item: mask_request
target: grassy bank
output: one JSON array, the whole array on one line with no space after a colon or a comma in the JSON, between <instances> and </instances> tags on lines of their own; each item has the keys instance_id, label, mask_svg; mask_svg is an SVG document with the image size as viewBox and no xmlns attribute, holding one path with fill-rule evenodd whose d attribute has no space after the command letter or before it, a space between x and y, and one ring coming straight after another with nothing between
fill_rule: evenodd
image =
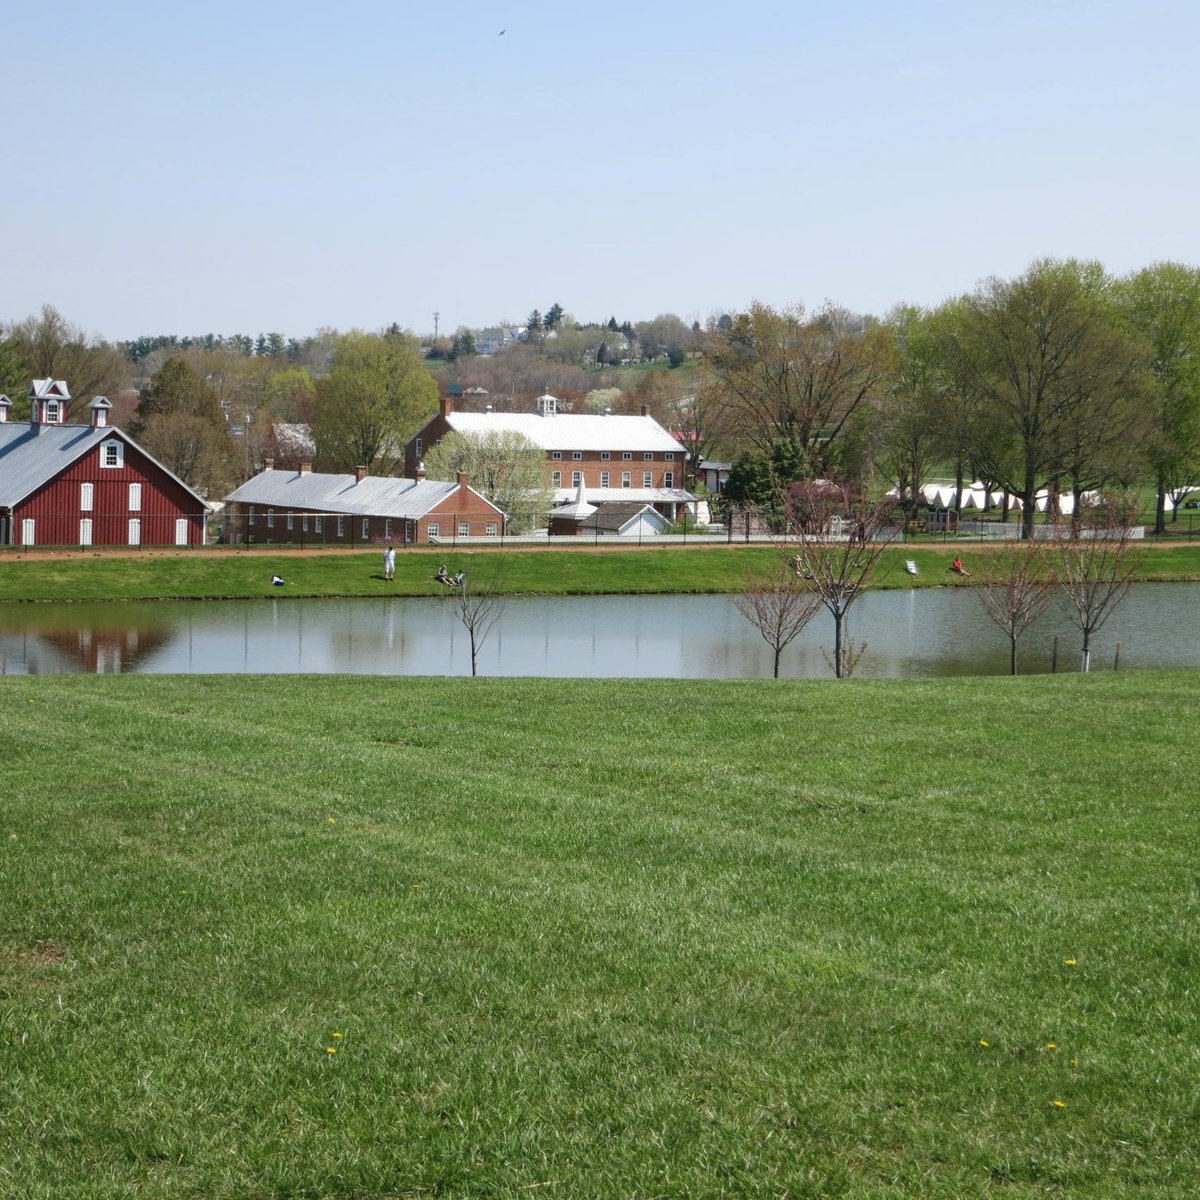
<instances>
[{"instance_id":1,"label":"grassy bank","mask_svg":"<svg viewBox=\"0 0 1200 1200\"><path fill-rule=\"evenodd\" d=\"M62 552L44 557L11 552L0 555L0 601L247 598L274 595L322 597L431 594L439 589L432 576L439 562L483 580L492 577L502 556L503 589L512 594L723 593L739 590L749 568L770 566L776 552L770 547L715 544L706 546L670 546L635 549L515 550L503 554L471 550L409 550L398 553L395 581L388 583L383 576L381 552L310 551L279 548L227 551ZM963 583L946 570L954 554L963 553L967 561L989 551L985 544L953 543L899 547L885 555L881 587L939 586ZM1200 580L1200 543L1147 544L1143 578L1153 580ZM922 574L915 580L904 574L901 563L909 557L917 561ZM271 587L274 572L286 578L282 590Z\"/></svg>"},{"instance_id":2,"label":"grassy bank","mask_svg":"<svg viewBox=\"0 0 1200 1200\"><path fill-rule=\"evenodd\" d=\"M535 680L87 677L0 680L5 745L0 780L0 1195L23 1198L814 1196L1187 1196L1200 1190L1196 1089L1198 917L1191 675L1130 673L1081 678L831 683L573 681Z\"/></svg>"}]
</instances>

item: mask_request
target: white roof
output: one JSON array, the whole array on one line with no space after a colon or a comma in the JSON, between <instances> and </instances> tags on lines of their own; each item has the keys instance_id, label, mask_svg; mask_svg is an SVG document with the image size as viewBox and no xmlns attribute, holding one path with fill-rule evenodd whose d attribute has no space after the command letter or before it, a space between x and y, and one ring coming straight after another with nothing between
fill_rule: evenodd
<instances>
[{"instance_id":1,"label":"white roof","mask_svg":"<svg viewBox=\"0 0 1200 1200\"><path fill-rule=\"evenodd\" d=\"M452 412L447 419L453 430L464 433L515 432L522 434L545 451L617 451L686 453L685 447L651 417L636 416L559 414L546 416L535 413L480 413Z\"/></svg>"},{"instance_id":2,"label":"white roof","mask_svg":"<svg viewBox=\"0 0 1200 1200\"><path fill-rule=\"evenodd\" d=\"M589 487L586 493L589 503L598 505L603 504L629 502L638 502L647 504L662 503L692 503L696 501L696 497L685 490L672 488L605 488ZM575 493L570 489L559 488L554 490L554 505L559 506L574 499ZM553 511L556 513L560 510L556 507Z\"/></svg>"},{"instance_id":3,"label":"white roof","mask_svg":"<svg viewBox=\"0 0 1200 1200\"><path fill-rule=\"evenodd\" d=\"M581 520L597 512L596 506L588 502L585 485L581 481L578 487L578 491L574 501L555 508L553 515L557 517L563 517Z\"/></svg>"}]
</instances>

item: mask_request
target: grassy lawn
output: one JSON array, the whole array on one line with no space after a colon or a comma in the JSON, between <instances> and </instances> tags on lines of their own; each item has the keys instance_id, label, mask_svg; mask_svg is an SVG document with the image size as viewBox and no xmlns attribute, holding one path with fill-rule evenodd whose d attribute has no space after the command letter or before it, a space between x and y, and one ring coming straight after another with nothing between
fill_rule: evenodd
<instances>
[{"instance_id":1,"label":"grassy lawn","mask_svg":"<svg viewBox=\"0 0 1200 1200\"><path fill-rule=\"evenodd\" d=\"M1192 674L1183 672L953 681L735 682L145 677L1 678L0 839L0 1196L20 1198L713 1197L1181 1197L1200 1193L1197 839Z\"/></svg>"},{"instance_id":2,"label":"grassy lawn","mask_svg":"<svg viewBox=\"0 0 1200 1200\"><path fill-rule=\"evenodd\" d=\"M451 549L407 550L398 553L395 582L384 581L381 552L317 552L280 548L239 551L146 551L138 554L67 550L52 556L27 556L13 550L0 554L0 601L243 598L271 595L320 596L426 595L439 590L432 577L440 562L482 580L492 577L499 556L496 552ZM705 545L584 550L520 549L503 554L503 587L510 594L720 593L739 591L748 569L769 567L775 560L772 547L727 545L715 540ZM969 566L973 556L989 552L986 544L954 539L900 546L886 554L880 587L893 588L963 583L946 570L953 556L961 552ZM1147 543L1143 578L1154 580L1200 580L1200 543ZM922 574L913 581L900 568L907 557L917 560ZM273 589L270 576L277 571L287 581L283 590Z\"/></svg>"}]
</instances>

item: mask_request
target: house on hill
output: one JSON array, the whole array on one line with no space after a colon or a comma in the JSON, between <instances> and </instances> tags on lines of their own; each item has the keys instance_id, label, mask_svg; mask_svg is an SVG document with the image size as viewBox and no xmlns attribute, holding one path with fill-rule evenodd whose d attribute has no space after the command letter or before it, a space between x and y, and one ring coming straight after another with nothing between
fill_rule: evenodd
<instances>
[{"instance_id":1,"label":"house on hill","mask_svg":"<svg viewBox=\"0 0 1200 1200\"><path fill-rule=\"evenodd\" d=\"M696 497L681 486L686 463L686 448L643 409L640 416L569 414L559 412L559 401L549 394L537 398L534 412L455 412L452 396L442 396L440 411L405 446L405 474L415 474L429 449L449 433L517 432L544 451L546 472L556 505L569 504L583 484L589 502L600 508L609 503L648 503L669 521L676 520L684 506L696 504Z\"/></svg>"},{"instance_id":2,"label":"house on hill","mask_svg":"<svg viewBox=\"0 0 1200 1200\"><path fill-rule=\"evenodd\" d=\"M35 379L29 390L31 413L29 421L10 421L11 400L0 395L0 544L24 546L157 545L201 545L205 540L208 507L205 500L119 429L107 425L112 404L102 395L90 401L88 425L64 423L71 396L64 380Z\"/></svg>"},{"instance_id":3,"label":"house on hill","mask_svg":"<svg viewBox=\"0 0 1200 1200\"><path fill-rule=\"evenodd\" d=\"M450 541L456 538L502 537L506 514L470 486L467 475L459 475L456 483L425 480L423 472L414 478L369 475L365 466L351 474L314 473L309 462L302 462L297 470L277 470L268 458L262 471L226 497L226 538L232 542L322 545L408 545Z\"/></svg>"}]
</instances>

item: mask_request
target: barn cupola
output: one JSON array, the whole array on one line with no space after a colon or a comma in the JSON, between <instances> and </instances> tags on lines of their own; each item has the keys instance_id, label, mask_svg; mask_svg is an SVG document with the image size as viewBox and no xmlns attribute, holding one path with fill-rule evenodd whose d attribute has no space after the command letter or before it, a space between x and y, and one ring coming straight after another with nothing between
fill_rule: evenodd
<instances>
[{"instance_id":1,"label":"barn cupola","mask_svg":"<svg viewBox=\"0 0 1200 1200\"><path fill-rule=\"evenodd\" d=\"M538 415L545 417L551 417L557 414L558 399L548 393L545 393L536 399L536 410Z\"/></svg>"},{"instance_id":2,"label":"barn cupola","mask_svg":"<svg viewBox=\"0 0 1200 1200\"><path fill-rule=\"evenodd\" d=\"M0 394L0 423L8 423L9 415L12 406L12 402L7 395Z\"/></svg>"},{"instance_id":3,"label":"barn cupola","mask_svg":"<svg viewBox=\"0 0 1200 1200\"><path fill-rule=\"evenodd\" d=\"M65 381L49 379L34 380L31 384L28 393L31 404L30 423L36 431L44 425L60 425L64 422L67 405L71 398Z\"/></svg>"},{"instance_id":4,"label":"barn cupola","mask_svg":"<svg viewBox=\"0 0 1200 1200\"><path fill-rule=\"evenodd\" d=\"M103 428L108 425L108 415L112 407L111 403L105 396L97 396L88 404L91 416L91 428L96 429Z\"/></svg>"}]
</instances>

